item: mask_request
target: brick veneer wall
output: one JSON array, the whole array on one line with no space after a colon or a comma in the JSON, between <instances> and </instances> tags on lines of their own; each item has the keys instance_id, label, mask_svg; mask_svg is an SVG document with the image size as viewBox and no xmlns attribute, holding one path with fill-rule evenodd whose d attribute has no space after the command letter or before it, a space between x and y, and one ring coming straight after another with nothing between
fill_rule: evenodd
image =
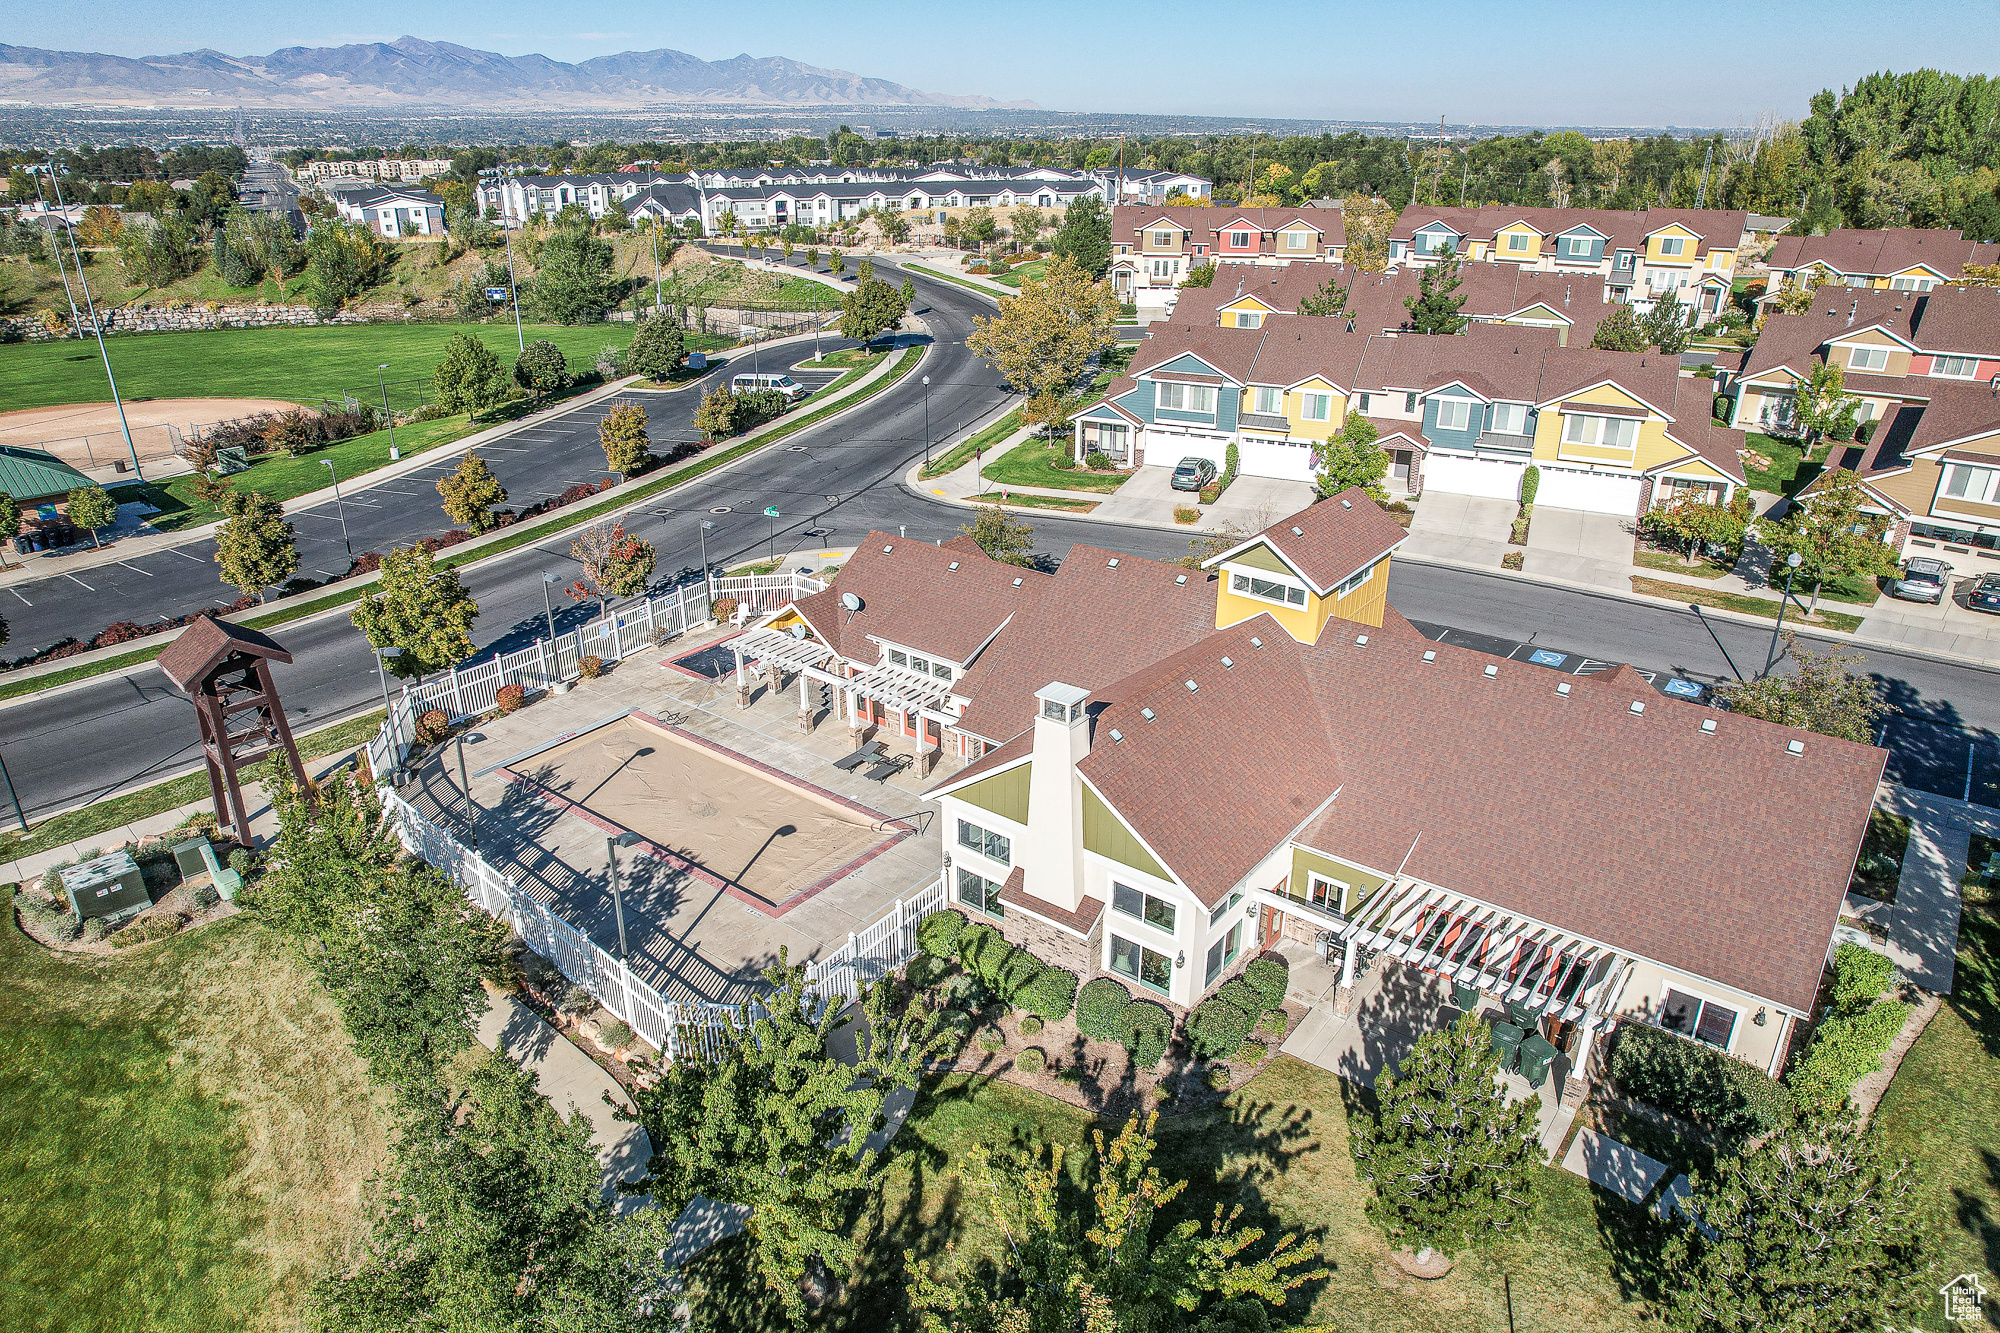
<instances>
[{"instance_id":1,"label":"brick veneer wall","mask_svg":"<svg viewBox=\"0 0 2000 1333\"><path fill-rule=\"evenodd\" d=\"M1103 916L1094 924L1087 940L1080 940L1072 933L1015 909L997 921L974 914L968 914L971 920L985 920L996 926L1010 943L1029 952L1050 965L1077 973L1081 983L1098 974L1097 960L1101 955Z\"/></svg>"}]
</instances>

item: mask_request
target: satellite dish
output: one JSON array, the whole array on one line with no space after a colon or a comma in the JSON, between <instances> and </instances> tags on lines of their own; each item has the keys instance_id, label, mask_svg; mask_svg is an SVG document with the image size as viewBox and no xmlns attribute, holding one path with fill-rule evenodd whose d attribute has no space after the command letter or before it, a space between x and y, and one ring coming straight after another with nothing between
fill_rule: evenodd
<instances>
[{"instance_id":1,"label":"satellite dish","mask_svg":"<svg viewBox=\"0 0 2000 1333\"><path fill-rule=\"evenodd\" d=\"M808 629L802 624L795 624L788 630L794 639L804 641L808 636Z\"/></svg>"},{"instance_id":2,"label":"satellite dish","mask_svg":"<svg viewBox=\"0 0 2000 1333\"><path fill-rule=\"evenodd\" d=\"M863 601L859 596L850 592L842 594L841 601L844 608L850 612L858 612L863 607Z\"/></svg>"}]
</instances>

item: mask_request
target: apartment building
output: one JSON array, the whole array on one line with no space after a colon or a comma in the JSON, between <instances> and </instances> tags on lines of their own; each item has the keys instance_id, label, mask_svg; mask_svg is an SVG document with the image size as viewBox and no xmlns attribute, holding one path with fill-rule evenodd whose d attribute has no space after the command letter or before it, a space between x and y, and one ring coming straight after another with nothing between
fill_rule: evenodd
<instances>
[{"instance_id":1,"label":"apartment building","mask_svg":"<svg viewBox=\"0 0 2000 1333\"><path fill-rule=\"evenodd\" d=\"M1164 313L1190 268L1210 263L1272 267L1315 262L1340 262L1345 255L1346 237L1340 208L1241 208L1186 206L1121 206L1113 210L1113 257L1110 275L1115 291L1150 317Z\"/></svg>"},{"instance_id":2,"label":"apartment building","mask_svg":"<svg viewBox=\"0 0 2000 1333\"><path fill-rule=\"evenodd\" d=\"M1967 266L2000 264L2000 244L1968 241L1958 229L1838 229L1821 236L1779 236L1766 259L1771 276L1764 300L1776 295L1783 286L1802 282L1811 286L1832 284L1850 288L1926 292L1961 279Z\"/></svg>"},{"instance_id":3,"label":"apartment building","mask_svg":"<svg viewBox=\"0 0 2000 1333\"><path fill-rule=\"evenodd\" d=\"M450 173L452 165L449 159L384 159L348 161L314 161L303 164L293 173L299 182L312 183L338 179L414 182L441 177Z\"/></svg>"}]
</instances>

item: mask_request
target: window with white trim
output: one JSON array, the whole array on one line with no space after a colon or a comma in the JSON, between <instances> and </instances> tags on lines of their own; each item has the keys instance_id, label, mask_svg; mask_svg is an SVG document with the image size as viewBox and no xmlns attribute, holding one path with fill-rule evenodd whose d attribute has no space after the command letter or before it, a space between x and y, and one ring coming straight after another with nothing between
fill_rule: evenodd
<instances>
[{"instance_id":1,"label":"window with white trim","mask_svg":"<svg viewBox=\"0 0 2000 1333\"><path fill-rule=\"evenodd\" d=\"M1636 419L1625 417L1611 417L1565 413L1563 443L1595 447L1629 449L1636 444L1639 423Z\"/></svg>"},{"instance_id":2,"label":"window with white trim","mask_svg":"<svg viewBox=\"0 0 2000 1333\"><path fill-rule=\"evenodd\" d=\"M1011 839L1006 835L986 829L960 818L957 822L957 838L959 846L982 855L1003 865L1011 865Z\"/></svg>"},{"instance_id":3,"label":"window with white trim","mask_svg":"<svg viewBox=\"0 0 2000 1333\"><path fill-rule=\"evenodd\" d=\"M1115 882L1112 886L1112 906L1115 911L1170 934L1174 933L1178 911L1173 901Z\"/></svg>"},{"instance_id":4,"label":"window with white trim","mask_svg":"<svg viewBox=\"0 0 2000 1333\"><path fill-rule=\"evenodd\" d=\"M1727 1051L1739 1016L1739 1011L1701 997L1669 989L1661 1003L1660 1026Z\"/></svg>"},{"instance_id":5,"label":"window with white trim","mask_svg":"<svg viewBox=\"0 0 2000 1333\"><path fill-rule=\"evenodd\" d=\"M1369 412L1373 394L1367 393L1358 394L1358 399L1357 410L1365 415Z\"/></svg>"},{"instance_id":6,"label":"window with white trim","mask_svg":"<svg viewBox=\"0 0 2000 1333\"><path fill-rule=\"evenodd\" d=\"M1306 601L1305 590L1299 586L1279 581L1241 573L1234 573L1231 582L1231 590L1235 593L1294 606L1304 606Z\"/></svg>"},{"instance_id":7,"label":"window with white trim","mask_svg":"<svg viewBox=\"0 0 2000 1333\"><path fill-rule=\"evenodd\" d=\"M1405 393L1403 411L1407 414L1415 414L1418 409L1418 394L1414 391Z\"/></svg>"},{"instance_id":8,"label":"window with white trim","mask_svg":"<svg viewBox=\"0 0 2000 1333\"><path fill-rule=\"evenodd\" d=\"M1150 276L1155 279L1167 279L1173 275L1174 263L1171 259L1153 259L1148 262Z\"/></svg>"},{"instance_id":9,"label":"window with white trim","mask_svg":"<svg viewBox=\"0 0 2000 1333\"><path fill-rule=\"evenodd\" d=\"M1173 243L1173 232L1165 230L1153 232L1153 243L1155 247L1170 247Z\"/></svg>"},{"instance_id":10,"label":"window with white trim","mask_svg":"<svg viewBox=\"0 0 2000 1333\"><path fill-rule=\"evenodd\" d=\"M1210 386L1166 382L1159 385L1160 398L1159 407L1168 410L1213 413L1215 406L1215 389Z\"/></svg>"},{"instance_id":11,"label":"window with white trim","mask_svg":"<svg viewBox=\"0 0 2000 1333\"><path fill-rule=\"evenodd\" d=\"M1889 351L1888 347L1867 347L1857 346L1849 348L1849 357L1848 368L1855 371L1868 372L1876 372L1884 370L1888 363Z\"/></svg>"},{"instance_id":12,"label":"window with white trim","mask_svg":"<svg viewBox=\"0 0 2000 1333\"><path fill-rule=\"evenodd\" d=\"M1380 562L1351 576L1336 587L1335 592L1336 598L1345 596L1371 580Z\"/></svg>"},{"instance_id":13,"label":"window with white trim","mask_svg":"<svg viewBox=\"0 0 2000 1333\"><path fill-rule=\"evenodd\" d=\"M1254 412L1264 415L1280 415L1283 411L1284 390L1274 387L1258 386L1254 393Z\"/></svg>"},{"instance_id":14,"label":"window with white trim","mask_svg":"<svg viewBox=\"0 0 2000 1333\"><path fill-rule=\"evenodd\" d=\"M2000 503L2000 469L1974 466L1961 463L1947 464L1943 494L1951 498L1977 503Z\"/></svg>"},{"instance_id":15,"label":"window with white trim","mask_svg":"<svg viewBox=\"0 0 2000 1333\"><path fill-rule=\"evenodd\" d=\"M1311 247L1312 239L1312 233L1301 231L1289 231L1284 234L1285 246L1286 250L1299 251L1307 250Z\"/></svg>"},{"instance_id":16,"label":"window with white trim","mask_svg":"<svg viewBox=\"0 0 2000 1333\"><path fill-rule=\"evenodd\" d=\"M1891 290L1928 292L1936 286L1936 279L1914 276L1899 276L1891 279Z\"/></svg>"},{"instance_id":17,"label":"window with white trim","mask_svg":"<svg viewBox=\"0 0 2000 1333\"><path fill-rule=\"evenodd\" d=\"M1234 231L1229 234L1229 243L1234 248L1248 248L1252 245L1251 233L1247 231Z\"/></svg>"},{"instance_id":18,"label":"window with white trim","mask_svg":"<svg viewBox=\"0 0 2000 1333\"><path fill-rule=\"evenodd\" d=\"M1231 894L1225 902L1219 903L1210 911L1210 924L1212 928L1228 911L1241 904L1244 896L1240 890Z\"/></svg>"},{"instance_id":19,"label":"window with white trim","mask_svg":"<svg viewBox=\"0 0 2000 1333\"><path fill-rule=\"evenodd\" d=\"M1970 379L1977 376L1979 365L1979 358L1958 356L1935 356L1933 360L1931 373L1935 376Z\"/></svg>"},{"instance_id":20,"label":"window with white trim","mask_svg":"<svg viewBox=\"0 0 2000 1333\"><path fill-rule=\"evenodd\" d=\"M1329 420L1332 400L1331 395L1322 393L1303 393L1301 397L1301 418L1308 421L1323 422Z\"/></svg>"},{"instance_id":21,"label":"window with white trim","mask_svg":"<svg viewBox=\"0 0 2000 1333\"><path fill-rule=\"evenodd\" d=\"M1109 938L1110 946L1110 970L1133 980L1145 987L1163 994L1171 992L1172 960L1166 955L1113 934Z\"/></svg>"},{"instance_id":22,"label":"window with white trim","mask_svg":"<svg viewBox=\"0 0 2000 1333\"><path fill-rule=\"evenodd\" d=\"M1677 257L1686 253L1687 238L1679 237L1659 237L1658 242L1658 253L1664 257Z\"/></svg>"},{"instance_id":23,"label":"window with white trim","mask_svg":"<svg viewBox=\"0 0 2000 1333\"><path fill-rule=\"evenodd\" d=\"M982 914L996 918L1004 918L1004 909L999 897L1001 885L963 867L958 867L956 878L956 896L960 903Z\"/></svg>"},{"instance_id":24,"label":"window with white trim","mask_svg":"<svg viewBox=\"0 0 2000 1333\"><path fill-rule=\"evenodd\" d=\"M1314 905L1336 914L1340 914L1348 885L1316 872L1308 872L1308 900Z\"/></svg>"},{"instance_id":25,"label":"window with white trim","mask_svg":"<svg viewBox=\"0 0 2000 1333\"><path fill-rule=\"evenodd\" d=\"M1437 407L1436 427L1441 430L1462 431L1469 425L1472 405L1468 400L1441 398L1435 400Z\"/></svg>"},{"instance_id":26,"label":"window with white trim","mask_svg":"<svg viewBox=\"0 0 2000 1333\"><path fill-rule=\"evenodd\" d=\"M1236 327L1241 328L1253 329L1261 327L1263 312L1236 312Z\"/></svg>"},{"instance_id":27,"label":"window with white trim","mask_svg":"<svg viewBox=\"0 0 2000 1333\"><path fill-rule=\"evenodd\" d=\"M1519 435L1527 432L1527 408L1525 404L1499 403L1490 406L1488 430L1493 433Z\"/></svg>"},{"instance_id":28,"label":"window with white trim","mask_svg":"<svg viewBox=\"0 0 2000 1333\"><path fill-rule=\"evenodd\" d=\"M1245 926L1241 920L1234 923L1222 939L1216 941L1207 952L1205 968L1204 987L1213 983L1224 969L1241 954Z\"/></svg>"},{"instance_id":29,"label":"window with white trim","mask_svg":"<svg viewBox=\"0 0 2000 1333\"><path fill-rule=\"evenodd\" d=\"M1510 252L1528 252L1532 247L1532 237L1525 233L1508 233L1506 237L1506 250Z\"/></svg>"},{"instance_id":30,"label":"window with white trim","mask_svg":"<svg viewBox=\"0 0 2000 1333\"><path fill-rule=\"evenodd\" d=\"M1574 257L1588 256L1592 250L1593 238L1586 236L1571 236L1564 239L1564 252L1568 255Z\"/></svg>"}]
</instances>

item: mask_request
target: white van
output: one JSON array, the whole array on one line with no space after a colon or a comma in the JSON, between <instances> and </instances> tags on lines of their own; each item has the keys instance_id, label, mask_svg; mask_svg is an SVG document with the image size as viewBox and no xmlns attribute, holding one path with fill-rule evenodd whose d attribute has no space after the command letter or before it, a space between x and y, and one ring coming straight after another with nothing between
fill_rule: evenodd
<instances>
[{"instance_id":1,"label":"white van","mask_svg":"<svg viewBox=\"0 0 2000 1333\"><path fill-rule=\"evenodd\" d=\"M787 373L745 373L734 376L731 383L733 392L744 393L755 391L775 391L784 395L788 401L796 401L806 396L810 390L792 379Z\"/></svg>"}]
</instances>

